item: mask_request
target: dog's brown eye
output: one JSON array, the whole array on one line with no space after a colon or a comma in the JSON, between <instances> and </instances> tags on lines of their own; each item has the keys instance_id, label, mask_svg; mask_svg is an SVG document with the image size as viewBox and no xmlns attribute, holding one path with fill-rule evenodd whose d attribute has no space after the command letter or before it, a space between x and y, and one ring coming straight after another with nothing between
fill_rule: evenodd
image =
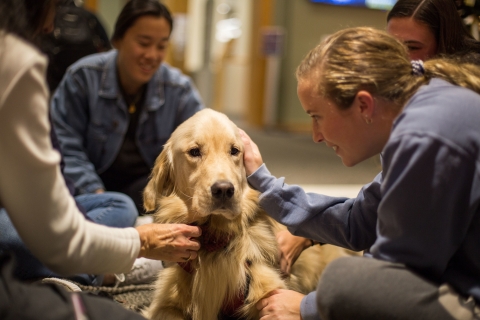
<instances>
[{"instance_id":1,"label":"dog's brown eye","mask_svg":"<svg viewBox=\"0 0 480 320\"><path fill-rule=\"evenodd\" d=\"M232 156L233 155L236 155L240 152L239 149L238 149L234 147L232 147L230 152Z\"/></svg>"},{"instance_id":2,"label":"dog's brown eye","mask_svg":"<svg viewBox=\"0 0 480 320\"><path fill-rule=\"evenodd\" d=\"M193 148L188 151L188 152L190 156L195 157L199 157L201 156L200 149L198 148Z\"/></svg>"}]
</instances>

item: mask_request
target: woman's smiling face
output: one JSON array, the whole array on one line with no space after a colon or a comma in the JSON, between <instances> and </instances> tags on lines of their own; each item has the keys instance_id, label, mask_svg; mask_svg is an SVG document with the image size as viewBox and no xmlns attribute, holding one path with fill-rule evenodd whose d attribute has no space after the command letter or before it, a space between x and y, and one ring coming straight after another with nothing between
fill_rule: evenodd
<instances>
[{"instance_id":1,"label":"woman's smiling face","mask_svg":"<svg viewBox=\"0 0 480 320\"><path fill-rule=\"evenodd\" d=\"M371 156L365 156L366 149L364 145L365 140L362 140L362 129L365 125L364 119L358 118L352 107L347 110L341 110L331 101L316 93L316 85L314 81L306 80L300 80L297 87L297 94L304 110L312 119L313 131L312 135L314 142L318 143L323 142L329 147L333 148L336 154L341 158L344 165L348 167L353 166Z\"/></svg>"},{"instance_id":2,"label":"woman's smiling face","mask_svg":"<svg viewBox=\"0 0 480 320\"><path fill-rule=\"evenodd\" d=\"M341 109L332 101L324 97L318 93L318 80L303 79L298 81L297 93L304 110L312 119L313 129L313 140L317 143L324 142L327 146L332 148L341 159L345 166L351 167L381 152L388 140L394 119L398 112L392 103L376 98L369 91L361 90L357 92L350 106L346 110Z\"/></svg>"},{"instance_id":3,"label":"woman's smiling face","mask_svg":"<svg viewBox=\"0 0 480 320\"><path fill-rule=\"evenodd\" d=\"M162 17L157 17L150 15L146 15L138 18L133 24L125 33L121 39L114 41L114 45L118 51L117 65L121 84L126 93L131 94L136 93L140 87L149 82L152 77L160 66L165 57L171 30L170 26L166 19Z\"/></svg>"}]
</instances>

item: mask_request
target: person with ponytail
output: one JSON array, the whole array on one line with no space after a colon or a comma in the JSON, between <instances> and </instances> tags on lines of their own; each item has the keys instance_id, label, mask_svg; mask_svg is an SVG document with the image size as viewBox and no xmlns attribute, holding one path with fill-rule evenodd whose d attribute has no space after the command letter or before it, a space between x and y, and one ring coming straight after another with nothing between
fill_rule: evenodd
<instances>
[{"instance_id":1,"label":"person with ponytail","mask_svg":"<svg viewBox=\"0 0 480 320\"><path fill-rule=\"evenodd\" d=\"M262 319L436 319L478 319L480 312L480 158L480 68L459 59L431 59L425 62L411 60L403 43L386 32L366 27L339 30L309 52L297 69L297 92L304 111L312 118L314 143L323 142L334 150L346 166L351 167L377 154L381 155L383 170L373 181L362 188L356 198L341 198L305 192L301 187L285 184L285 179L271 176L255 143L243 132L244 160L249 183L261 192L260 203L270 216L286 226L292 234L319 242L333 244L356 251L364 251L364 257L349 257L336 259L324 271L315 292L305 295L290 290L275 290L257 304Z\"/></svg>"}]
</instances>

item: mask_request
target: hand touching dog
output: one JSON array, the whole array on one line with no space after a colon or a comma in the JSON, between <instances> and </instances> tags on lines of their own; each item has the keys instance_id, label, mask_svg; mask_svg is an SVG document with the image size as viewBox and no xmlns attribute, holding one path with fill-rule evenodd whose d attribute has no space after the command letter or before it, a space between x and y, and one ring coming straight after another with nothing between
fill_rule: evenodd
<instances>
[{"instance_id":1,"label":"hand touching dog","mask_svg":"<svg viewBox=\"0 0 480 320\"><path fill-rule=\"evenodd\" d=\"M239 129L240 136L244 144L244 164L247 176L251 175L253 173L263 164L263 160L258 147L251 139L246 133L246 132L241 129Z\"/></svg>"},{"instance_id":2,"label":"hand touching dog","mask_svg":"<svg viewBox=\"0 0 480 320\"><path fill-rule=\"evenodd\" d=\"M301 320L300 309L300 305L302 300L305 295L291 290L278 289L272 291L263 299L256 304L256 307L259 312L260 320Z\"/></svg>"},{"instance_id":3,"label":"hand touching dog","mask_svg":"<svg viewBox=\"0 0 480 320\"><path fill-rule=\"evenodd\" d=\"M279 247L280 261L280 267L281 271L288 275L290 275L292 267L295 263L297 259L303 251L311 246L311 240L305 238L292 235L288 230L283 230L278 232L276 236L278 243Z\"/></svg>"},{"instance_id":4,"label":"hand touching dog","mask_svg":"<svg viewBox=\"0 0 480 320\"><path fill-rule=\"evenodd\" d=\"M199 242L195 239L201 235L201 230L199 227L182 224L148 224L135 227L140 234L141 246L139 256L151 259L175 262L183 262L197 258L197 252L200 248Z\"/></svg>"}]
</instances>

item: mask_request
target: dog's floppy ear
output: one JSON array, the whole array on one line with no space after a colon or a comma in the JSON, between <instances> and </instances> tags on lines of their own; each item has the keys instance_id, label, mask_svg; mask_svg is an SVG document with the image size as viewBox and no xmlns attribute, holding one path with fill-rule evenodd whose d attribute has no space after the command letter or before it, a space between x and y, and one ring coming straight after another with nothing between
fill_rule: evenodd
<instances>
[{"instance_id":1,"label":"dog's floppy ear","mask_svg":"<svg viewBox=\"0 0 480 320\"><path fill-rule=\"evenodd\" d=\"M167 143L164 147L164 149L157 158L150 176L150 180L144 190L143 196L144 206L147 212L155 210L157 207L157 200L164 196L168 196L174 191L174 187L173 158L171 147L171 143Z\"/></svg>"}]
</instances>

